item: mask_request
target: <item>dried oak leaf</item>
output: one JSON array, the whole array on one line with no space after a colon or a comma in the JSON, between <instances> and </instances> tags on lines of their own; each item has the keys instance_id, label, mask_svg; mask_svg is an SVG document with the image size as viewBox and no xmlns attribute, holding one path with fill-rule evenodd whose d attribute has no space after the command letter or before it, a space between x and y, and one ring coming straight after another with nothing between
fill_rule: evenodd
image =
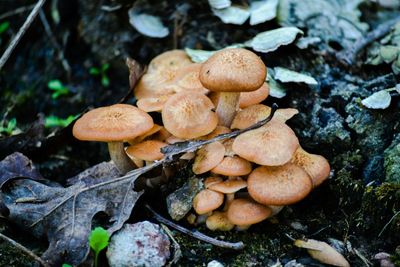
<instances>
[{"instance_id":1,"label":"dried oak leaf","mask_svg":"<svg viewBox=\"0 0 400 267\"><path fill-rule=\"evenodd\" d=\"M59 266L64 262L77 265L83 262L89 253L88 236L91 230L93 217L100 212L105 212L109 217L110 226L107 230L110 234L119 229L129 217L136 202L143 192L133 191L133 184L138 176L154 168L157 164L135 170L122 177L116 177L115 173L107 164L86 170L84 175L80 175L76 183L67 188L50 186L28 179L20 179L12 180L0 187L0 194L3 198L5 206L10 210L8 218L32 232L36 237L47 237L50 246L41 257L51 265ZM21 169L21 174L28 173L29 169Z\"/></svg>"}]
</instances>

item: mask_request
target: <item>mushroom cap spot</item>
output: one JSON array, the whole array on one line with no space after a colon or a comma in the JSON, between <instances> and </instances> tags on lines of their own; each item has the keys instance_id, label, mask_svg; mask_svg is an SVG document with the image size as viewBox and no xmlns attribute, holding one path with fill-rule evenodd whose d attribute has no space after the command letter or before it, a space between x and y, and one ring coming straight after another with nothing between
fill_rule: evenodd
<instances>
[{"instance_id":1,"label":"mushroom cap spot","mask_svg":"<svg viewBox=\"0 0 400 267\"><path fill-rule=\"evenodd\" d=\"M313 183L314 187L318 186L329 177L330 173L330 166L328 161L322 156L314 154L309 153L300 147L299 147L294 154L291 162L303 168L311 178Z\"/></svg>"},{"instance_id":2,"label":"mushroom cap spot","mask_svg":"<svg viewBox=\"0 0 400 267\"><path fill-rule=\"evenodd\" d=\"M126 153L135 157L136 158L141 159L147 161L153 161L162 159L165 155L160 151L162 147L166 146L167 144L163 142L156 140L148 140L143 142L130 146L126 149Z\"/></svg>"},{"instance_id":3,"label":"mushroom cap spot","mask_svg":"<svg viewBox=\"0 0 400 267\"><path fill-rule=\"evenodd\" d=\"M201 215L212 211L216 209L222 205L224 199L224 195L221 193L213 191L208 189L205 189L201 191L194 197L193 202L193 207L197 214Z\"/></svg>"},{"instance_id":4,"label":"mushroom cap spot","mask_svg":"<svg viewBox=\"0 0 400 267\"><path fill-rule=\"evenodd\" d=\"M227 212L227 216L230 222L236 225L250 225L255 224L264 220L270 216L272 212L271 209L256 202L249 199L234 199L230 204Z\"/></svg>"},{"instance_id":5,"label":"mushroom cap spot","mask_svg":"<svg viewBox=\"0 0 400 267\"><path fill-rule=\"evenodd\" d=\"M210 100L205 95L198 93L177 93L169 98L167 102L164 105L162 112L162 120L166 129L175 136L180 138L189 139L195 138L206 135L213 131L216 127L218 123L218 116L211 110L215 107Z\"/></svg>"},{"instance_id":6,"label":"mushroom cap spot","mask_svg":"<svg viewBox=\"0 0 400 267\"><path fill-rule=\"evenodd\" d=\"M76 122L73 128L73 134L78 140L113 142L119 142L132 139L150 130L154 126L151 116L134 106L125 104L116 104L111 106L96 108L86 113L78 120Z\"/></svg>"},{"instance_id":7,"label":"mushroom cap spot","mask_svg":"<svg viewBox=\"0 0 400 267\"><path fill-rule=\"evenodd\" d=\"M256 104L245 108L237 113L231 124L231 129L244 129L251 126L256 123L265 119L270 115L271 108L265 105L261 104ZM280 121L284 123L295 115L298 114L298 110L293 108L287 108L285 109L279 109L276 111L272 120L276 120Z\"/></svg>"},{"instance_id":8,"label":"mushroom cap spot","mask_svg":"<svg viewBox=\"0 0 400 267\"><path fill-rule=\"evenodd\" d=\"M234 193L242 189L247 187L247 182L241 178L239 177L233 177L235 178L230 178L224 181L223 181L209 185L208 188L214 191L226 194L229 194Z\"/></svg>"},{"instance_id":9,"label":"mushroom cap spot","mask_svg":"<svg viewBox=\"0 0 400 267\"><path fill-rule=\"evenodd\" d=\"M211 176L207 178L204 181L204 186L207 190L211 185L222 182L224 180L220 177Z\"/></svg>"},{"instance_id":10,"label":"mushroom cap spot","mask_svg":"<svg viewBox=\"0 0 400 267\"><path fill-rule=\"evenodd\" d=\"M247 181L248 183L248 191L251 197L258 202L267 205L277 205L279 206L292 204L301 200L308 195L312 188L312 181L308 174L300 167L292 163L288 163L282 166L272 167L262 166L255 169L249 176Z\"/></svg>"},{"instance_id":11,"label":"mushroom cap spot","mask_svg":"<svg viewBox=\"0 0 400 267\"><path fill-rule=\"evenodd\" d=\"M171 95L161 95L159 96L143 98L139 99L136 104L138 107L140 109L146 112L160 112L162 109L165 103Z\"/></svg>"},{"instance_id":12,"label":"mushroom cap spot","mask_svg":"<svg viewBox=\"0 0 400 267\"><path fill-rule=\"evenodd\" d=\"M207 228L213 231L217 230L222 231L229 231L233 229L235 225L231 223L228 219L225 212L214 211L212 215L207 218L206 223Z\"/></svg>"},{"instance_id":13,"label":"mushroom cap spot","mask_svg":"<svg viewBox=\"0 0 400 267\"><path fill-rule=\"evenodd\" d=\"M210 171L213 173L228 176L241 176L249 174L252 170L251 163L248 161L244 159L237 156L232 156L234 157L224 157L222 161L215 167Z\"/></svg>"},{"instance_id":14,"label":"mushroom cap spot","mask_svg":"<svg viewBox=\"0 0 400 267\"><path fill-rule=\"evenodd\" d=\"M254 53L248 50L241 48L231 48L227 49L224 49L215 53L206 61L203 64L200 71L200 80L204 87L211 91L226 92L239 92L252 91L256 90L262 86L265 80L267 71L266 72L266 67L262 60Z\"/></svg>"},{"instance_id":15,"label":"mushroom cap spot","mask_svg":"<svg viewBox=\"0 0 400 267\"><path fill-rule=\"evenodd\" d=\"M265 100L269 95L269 87L267 83L263 83L263 85L258 89L254 91L248 92L243 92L240 94L239 103L239 107L242 108L242 109L252 105L258 104Z\"/></svg>"},{"instance_id":16,"label":"mushroom cap spot","mask_svg":"<svg viewBox=\"0 0 400 267\"><path fill-rule=\"evenodd\" d=\"M225 152L225 148L223 144L219 142L214 142L209 144L208 144L198 150L196 154L196 157L193 164L192 169L195 174L201 174L211 170L212 169L216 166L223 160Z\"/></svg>"},{"instance_id":17,"label":"mushroom cap spot","mask_svg":"<svg viewBox=\"0 0 400 267\"><path fill-rule=\"evenodd\" d=\"M183 92L193 92L205 94L209 92L201 83L199 78L199 74L201 66L201 64L192 64L183 67L178 70L175 78L168 87L173 89L176 93Z\"/></svg>"},{"instance_id":18,"label":"mushroom cap spot","mask_svg":"<svg viewBox=\"0 0 400 267\"><path fill-rule=\"evenodd\" d=\"M275 166L282 165L290 161L294 153L299 146L299 141L292 129L280 121L272 120L265 125L254 130L248 131L236 137L232 147L234 152L241 157L249 161L254 162L260 165Z\"/></svg>"}]
</instances>

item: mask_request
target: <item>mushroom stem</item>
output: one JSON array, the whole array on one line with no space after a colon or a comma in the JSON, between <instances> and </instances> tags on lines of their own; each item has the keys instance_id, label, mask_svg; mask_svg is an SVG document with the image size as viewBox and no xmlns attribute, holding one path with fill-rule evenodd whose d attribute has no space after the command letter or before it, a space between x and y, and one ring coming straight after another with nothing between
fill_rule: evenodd
<instances>
[{"instance_id":1,"label":"mushroom stem","mask_svg":"<svg viewBox=\"0 0 400 267\"><path fill-rule=\"evenodd\" d=\"M225 204L223 210L226 211L228 210L229 206L234 199L235 197L235 193L229 193L225 195L226 197Z\"/></svg>"},{"instance_id":2,"label":"mushroom stem","mask_svg":"<svg viewBox=\"0 0 400 267\"><path fill-rule=\"evenodd\" d=\"M126 154L124 147L123 142L108 142L108 148L111 159L114 163L118 169L121 174L123 175L135 168L133 163Z\"/></svg>"},{"instance_id":3,"label":"mushroom stem","mask_svg":"<svg viewBox=\"0 0 400 267\"><path fill-rule=\"evenodd\" d=\"M219 96L218 102L216 110L219 120L219 125L225 126L229 128L235 116L238 109L239 104L240 92L221 92Z\"/></svg>"}]
</instances>

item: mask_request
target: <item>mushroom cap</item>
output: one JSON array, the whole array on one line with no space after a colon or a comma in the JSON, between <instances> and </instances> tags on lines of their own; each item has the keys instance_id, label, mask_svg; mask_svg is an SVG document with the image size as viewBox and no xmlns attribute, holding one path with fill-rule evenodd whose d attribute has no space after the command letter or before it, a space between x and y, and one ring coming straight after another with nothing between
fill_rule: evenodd
<instances>
[{"instance_id":1,"label":"mushroom cap","mask_svg":"<svg viewBox=\"0 0 400 267\"><path fill-rule=\"evenodd\" d=\"M299 141L292 129L280 121L272 120L262 127L243 133L236 137L232 147L234 152L241 157L249 161L254 162L260 165L277 166L287 163L292 157L294 153L299 146Z\"/></svg>"},{"instance_id":2,"label":"mushroom cap","mask_svg":"<svg viewBox=\"0 0 400 267\"><path fill-rule=\"evenodd\" d=\"M120 142L132 139L150 130L154 126L151 116L134 106L126 104L116 104L111 106L96 108L86 113L79 119L78 119L73 127L73 134L78 140L111 142Z\"/></svg>"},{"instance_id":3,"label":"mushroom cap","mask_svg":"<svg viewBox=\"0 0 400 267\"><path fill-rule=\"evenodd\" d=\"M224 126L218 125L211 133L207 135L200 138L198 139L204 140L208 140L213 138L221 134L229 133L232 131L229 128Z\"/></svg>"},{"instance_id":4,"label":"mushroom cap","mask_svg":"<svg viewBox=\"0 0 400 267\"><path fill-rule=\"evenodd\" d=\"M234 157L224 157L222 161L215 167L211 170L212 173L219 174L227 176L241 176L249 174L252 170L251 163L248 161L244 159L237 156L232 156Z\"/></svg>"},{"instance_id":5,"label":"mushroom cap","mask_svg":"<svg viewBox=\"0 0 400 267\"><path fill-rule=\"evenodd\" d=\"M239 103L239 107L243 109L243 108L260 103L266 99L269 95L269 87L267 83L263 83L263 85L258 89L254 91L248 92L243 92L240 94Z\"/></svg>"},{"instance_id":6,"label":"mushroom cap","mask_svg":"<svg viewBox=\"0 0 400 267\"><path fill-rule=\"evenodd\" d=\"M176 71L180 68L185 66L193 64L187 54L184 50L171 50L162 53L157 56L150 61L148 68L148 72L162 72L167 69Z\"/></svg>"},{"instance_id":7,"label":"mushroom cap","mask_svg":"<svg viewBox=\"0 0 400 267\"><path fill-rule=\"evenodd\" d=\"M269 116L271 112L271 108L265 105L261 104L256 104L245 108L237 113L231 124L231 129L244 129L251 126L256 123L265 119ZM288 108L284 109L279 109L275 112L273 120L278 120L284 123L295 115L298 114L298 110L293 108Z\"/></svg>"},{"instance_id":8,"label":"mushroom cap","mask_svg":"<svg viewBox=\"0 0 400 267\"><path fill-rule=\"evenodd\" d=\"M163 159L164 155L165 154L161 153L161 148L167 145L166 143L156 140L148 140L143 142L130 146L125 150L127 154L139 159L147 161L153 161Z\"/></svg>"},{"instance_id":9,"label":"mushroom cap","mask_svg":"<svg viewBox=\"0 0 400 267\"><path fill-rule=\"evenodd\" d=\"M169 98L164 105L162 112L162 118L165 128L176 137L187 139L195 138L209 134L215 129L218 123L218 116L211 110L215 107L210 100L205 95L198 93L177 93Z\"/></svg>"},{"instance_id":10,"label":"mushroom cap","mask_svg":"<svg viewBox=\"0 0 400 267\"><path fill-rule=\"evenodd\" d=\"M211 176L207 178L204 181L204 186L207 190L211 185L218 183L223 182L223 179L221 177Z\"/></svg>"},{"instance_id":11,"label":"mushroom cap","mask_svg":"<svg viewBox=\"0 0 400 267\"><path fill-rule=\"evenodd\" d=\"M270 216L272 212L271 209L256 202L249 199L234 199L230 204L227 213L228 220L232 223L239 226L244 225L250 225L255 224L264 220Z\"/></svg>"},{"instance_id":12,"label":"mushroom cap","mask_svg":"<svg viewBox=\"0 0 400 267\"><path fill-rule=\"evenodd\" d=\"M136 104L138 107L140 109L146 112L160 112L162 109L165 103L172 94L168 94L170 95L161 95L153 97L148 97L139 99Z\"/></svg>"},{"instance_id":13,"label":"mushroom cap","mask_svg":"<svg viewBox=\"0 0 400 267\"><path fill-rule=\"evenodd\" d=\"M224 181L214 183L209 185L208 188L214 191L226 194L231 194L236 192L242 189L247 187L247 182L241 178L239 177L232 177Z\"/></svg>"},{"instance_id":14,"label":"mushroom cap","mask_svg":"<svg viewBox=\"0 0 400 267\"><path fill-rule=\"evenodd\" d=\"M148 131L141 135L133 139L127 141L131 144L131 145L142 142L144 140L148 137L149 137L156 133L160 131L163 127L157 124L154 124L152 128Z\"/></svg>"},{"instance_id":15,"label":"mushroom cap","mask_svg":"<svg viewBox=\"0 0 400 267\"><path fill-rule=\"evenodd\" d=\"M223 160L225 152L225 148L223 144L219 142L214 142L209 144L208 144L198 150L196 154L196 157L193 164L192 169L195 174L201 174L211 170L212 169L216 166Z\"/></svg>"},{"instance_id":16,"label":"mushroom cap","mask_svg":"<svg viewBox=\"0 0 400 267\"><path fill-rule=\"evenodd\" d=\"M224 194L207 189L205 189L201 191L194 197L193 202L193 207L196 212L196 213L200 215L205 214L216 209L220 206L222 205L224 198Z\"/></svg>"},{"instance_id":17,"label":"mushroom cap","mask_svg":"<svg viewBox=\"0 0 400 267\"><path fill-rule=\"evenodd\" d=\"M191 64L178 69L178 70L174 79L168 87L173 89L176 93L183 92L193 92L205 94L209 92L201 83L199 77L199 73L201 68L201 64Z\"/></svg>"},{"instance_id":18,"label":"mushroom cap","mask_svg":"<svg viewBox=\"0 0 400 267\"><path fill-rule=\"evenodd\" d=\"M307 196L312 189L312 181L308 174L300 167L292 163L288 163L282 166L272 167L262 166L255 169L248 177L247 184L248 182L248 191L251 197L258 202L267 205L276 205L280 206L287 205L297 202Z\"/></svg>"},{"instance_id":19,"label":"mushroom cap","mask_svg":"<svg viewBox=\"0 0 400 267\"><path fill-rule=\"evenodd\" d=\"M329 177L330 173L330 166L327 160L322 156L314 154L309 153L300 147L299 147L294 154L291 162L303 168L311 178L313 183L314 187L319 185Z\"/></svg>"},{"instance_id":20,"label":"mushroom cap","mask_svg":"<svg viewBox=\"0 0 400 267\"><path fill-rule=\"evenodd\" d=\"M212 91L225 92L239 92L252 91L256 90L262 86L265 80L267 71L263 61L254 53L248 50L241 48L228 48L217 52L211 56L208 60L203 63L200 72L200 80L204 87Z\"/></svg>"},{"instance_id":21,"label":"mushroom cap","mask_svg":"<svg viewBox=\"0 0 400 267\"><path fill-rule=\"evenodd\" d=\"M235 225L231 223L228 219L225 212L214 211L212 215L207 218L206 223L207 228L213 231L217 230L222 231L229 231L233 229Z\"/></svg>"}]
</instances>

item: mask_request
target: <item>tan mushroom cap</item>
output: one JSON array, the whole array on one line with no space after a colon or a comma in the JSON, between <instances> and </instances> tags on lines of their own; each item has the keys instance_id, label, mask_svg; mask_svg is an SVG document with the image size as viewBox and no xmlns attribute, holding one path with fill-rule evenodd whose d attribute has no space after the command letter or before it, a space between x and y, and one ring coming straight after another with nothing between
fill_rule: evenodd
<instances>
[{"instance_id":1,"label":"tan mushroom cap","mask_svg":"<svg viewBox=\"0 0 400 267\"><path fill-rule=\"evenodd\" d=\"M208 140L213 138L221 134L229 133L232 131L227 127L218 125L211 133L205 136L198 138L204 140Z\"/></svg>"},{"instance_id":2,"label":"tan mushroom cap","mask_svg":"<svg viewBox=\"0 0 400 267\"><path fill-rule=\"evenodd\" d=\"M117 142L132 139L150 130L153 126L153 120L150 115L131 105L123 104L116 104L111 106L96 108L84 114L81 118L77 120L73 128L73 134L78 140L111 142Z\"/></svg>"},{"instance_id":3,"label":"tan mushroom cap","mask_svg":"<svg viewBox=\"0 0 400 267\"><path fill-rule=\"evenodd\" d=\"M199 78L199 74L201 66L201 64L191 64L178 69L176 76L172 82L167 87L173 89L176 93L183 92L193 92L205 94L209 92L201 83Z\"/></svg>"},{"instance_id":4,"label":"tan mushroom cap","mask_svg":"<svg viewBox=\"0 0 400 267\"><path fill-rule=\"evenodd\" d=\"M138 107L140 109L146 112L160 112L162 109L165 103L172 94L168 95L162 95L153 97L143 98L139 99L136 104Z\"/></svg>"},{"instance_id":5,"label":"tan mushroom cap","mask_svg":"<svg viewBox=\"0 0 400 267\"><path fill-rule=\"evenodd\" d=\"M204 87L212 91L225 92L239 92L252 91L256 90L262 86L266 77L266 68L262 60L254 53L248 50L241 48L228 48L217 52L210 57L202 66L200 72L200 80Z\"/></svg>"},{"instance_id":6,"label":"tan mushroom cap","mask_svg":"<svg viewBox=\"0 0 400 267\"><path fill-rule=\"evenodd\" d=\"M271 209L256 202L249 199L235 199L230 204L227 212L227 216L230 222L236 225L242 226L246 225L250 225L258 223L264 220L270 216L272 212Z\"/></svg>"},{"instance_id":7,"label":"tan mushroom cap","mask_svg":"<svg viewBox=\"0 0 400 267\"><path fill-rule=\"evenodd\" d=\"M228 176L241 176L249 174L252 170L251 163L248 161L244 159L237 156L232 156L234 157L224 157L222 161L215 167L210 171L213 173Z\"/></svg>"},{"instance_id":8,"label":"tan mushroom cap","mask_svg":"<svg viewBox=\"0 0 400 267\"><path fill-rule=\"evenodd\" d=\"M186 139L180 138L173 135L170 135L165 141L169 144L174 144L179 142L183 142L187 140Z\"/></svg>"},{"instance_id":9,"label":"tan mushroom cap","mask_svg":"<svg viewBox=\"0 0 400 267\"><path fill-rule=\"evenodd\" d=\"M160 54L151 60L148 67L148 72L162 72L167 69L169 70L173 70L175 71L184 66L193 64L187 54L184 50L171 50Z\"/></svg>"},{"instance_id":10,"label":"tan mushroom cap","mask_svg":"<svg viewBox=\"0 0 400 267\"><path fill-rule=\"evenodd\" d=\"M248 191L251 197L258 202L265 205L277 205L279 206L292 204L301 200L309 194L312 189L312 181L308 174L300 167L292 163L288 163L282 166L274 167L261 166L255 169L249 176L247 181L248 183Z\"/></svg>"},{"instance_id":11,"label":"tan mushroom cap","mask_svg":"<svg viewBox=\"0 0 400 267\"><path fill-rule=\"evenodd\" d=\"M207 190L211 185L218 183L223 182L223 179L221 177L211 176L207 178L204 181L204 186Z\"/></svg>"},{"instance_id":12,"label":"tan mushroom cap","mask_svg":"<svg viewBox=\"0 0 400 267\"><path fill-rule=\"evenodd\" d=\"M251 126L256 123L265 119L269 116L271 112L271 108L265 105L261 104L256 104L245 108L237 113L231 124L231 129L244 129ZM298 114L298 110L293 108L288 108L284 109L279 109L275 112L273 120L278 120L284 123L295 115Z\"/></svg>"},{"instance_id":13,"label":"tan mushroom cap","mask_svg":"<svg viewBox=\"0 0 400 267\"><path fill-rule=\"evenodd\" d=\"M224 199L224 195L221 193L213 191L208 189L205 189L201 191L194 197L193 202L193 207L197 214L201 215L212 211L216 209L222 205Z\"/></svg>"},{"instance_id":14,"label":"tan mushroom cap","mask_svg":"<svg viewBox=\"0 0 400 267\"><path fill-rule=\"evenodd\" d=\"M225 152L225 148L223 144L219 142L214 142L209 144L208 144L198 150L196 154L196 157L193 164L192 169L195 174L201 174L211 170L212 169L216 166L223 160Z\"/></svg>"},{"instance_id":15,"label":"tan mushroom cap","mask_svg":"<svg viewBox=\"0 0 400 267\"><path fill-rule=\"evenodd\" d=\"M151 136L155 134L160 131L163 127L157 124L154 124L152 128L148 131L141 135L133 139L127 141L131 144L131 145L142 142L142 141Z\"/></svg>"},{"instance_id":16,"label":"tan mushroom cap","mask_svg":"<svg viewBox=\"0 0 400 267\"><path fill-rule=\"evenodd\" d=\"M311 178L314 186L318 186L328 178L330 174L330 166L327 160L322 156L314 154L309 153L300 147L299 147L294 154L291 162L303 168L308 174Z\"/></svg>"},{"instance_id":17,"label":"tan mushroom cap","mask_svg":"<svg viewBox=\"0 0 400 267\"><path fill-rule=\"evenodd\" d=\"M172 134L168 132L165 128L166 127L163 127L154 135L154 139L161 141L166 141L166 139L172 136Z\"/></svg>"},{"instance_id":18,"label":"tan mushroom cap","mask_svg":"<svg viewBox=\"0 0 400 267\"><path fill-rule=\"evenodd\" d=\"M212 184L208 186L209 189L218 192L226 194L231 194L236 192L242 189L247 187L247 182L241 178L239 177L232 177L228 179L227 180Z\"/></svg>"},{"instance_id":19,"label":"tan mushroom cap","mask_svg":"<svg viewBox=\"0 0 400 267\"><path fill-rule=\"evenodd\" d=\"M236 137L232 147L234 152L241 157L249 161L254 162L260 165L277 166L287 163L292 157L294 153L299 146L299 141L292 129L280 121L272 120L265 125L254 130L248 131Z\"/></svg>"},{"instance_id":20,"label":"tan mushroom cap","mask_svg":"<svg viewBox=\"0 0 400 267\"><path fill-rule=\"evenodd\" d=\"M148 140L143 142L130 146L125 150L129 157L129 155L133 156L136 158L147 161L154 161L162 159L165 155L160 151L162 147L166 146L167 144L163 142L156 140Z\"/></svg>"},{"instance_id":21,"label":"tan mushroom cap","mask_svg":"<svg viewBox=\"0 0 400 267\"><path fill-rule=\"evenodd\" d=\"M248 92L243 92L240 94L239 103L239 107L243 109L243 108L260 103L266 99L268 97L269 93L269 88L268 86L265 82L260 88L254 91Z\"/></svg>"},{"instance_id":22,"label":"tan mushroom cap","mask_svg":"<svg viewBox=\"0 0 400 267\"><path fill-rule=\"evenodd\" d=\"M167 130L175 136L180 138L189 139L195 138L209 134L215 129L218 123L218 116L211 110L215 107L210 100L205 95L198 93L177 93L169 98L167 102L164 105L162 112L162 118L164 126Z\"/></svg>"},{"instance_id":23,"label":"tan mushroom cap","mask_svg":"<svg viewBox=\"0 0 400 267\"><path fill-rule=\"evenodd\" d=\"M226 212L224 212L215 211L212 215L207 218L206 223L207 228L213 231L217 230L220 231L229 231L233 229L235 225L233 224L228 220Z\"/></svg>"}]
</instances>

